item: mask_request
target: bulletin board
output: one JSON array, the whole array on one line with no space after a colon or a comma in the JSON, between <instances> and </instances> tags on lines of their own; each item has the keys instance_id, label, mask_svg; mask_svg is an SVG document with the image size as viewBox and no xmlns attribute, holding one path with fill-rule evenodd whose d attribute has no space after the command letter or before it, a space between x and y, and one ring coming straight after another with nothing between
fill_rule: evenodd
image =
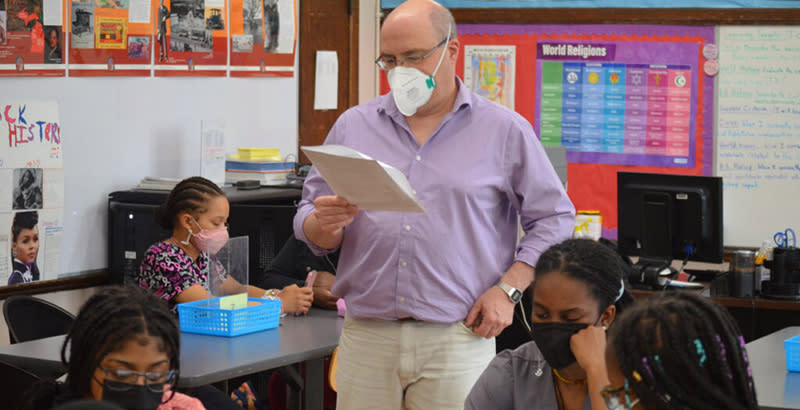
<instances>
[{"instance_id":1,"label":"bulletin board","mask_svg":"<svg viewBox=\"0 0 800 410\"><path fill-rule=\"evenodd\" d=\"M153 17L156 22L156 39L158 44L154 51L155 75L164 77L179 76L205 76L218 77L227 75L228 36L226 20L228 2L224 0L152 0Z\"/></svg>"},{"instance_id":2,"label":"bulletin board","mask_svg":"<svg viewBox=\"0 0 800 410\"><path fill-rule=\"evenodd\" d=\"M65 75L64 45L64 21L63 4L59 1L27 0L0 0L0 77L61 77Z\"/></svg>"},{"instance_id":3,"label":"bulletin board","mask_svg":"<svg viewBox=\"0 0 800 410\"><path fill-rule=\"evenodd\" d=\"M297 32L296 21L297 8L295 0L245 0L241 3L237 2L231 3L230 71L233 77L292 76L294 63Z\"/></svg>"},{"instance_id":4,"label":"bulletin board","mask_svg":"<svg viewBox=\"0 0 800 410\"><path fill-rule=\"evenodd\" d=\"M599 209L604 217L604 236L614 238L616 233L616 172L622 170L648 172L710 175L713 171L713 80L703 72L703 46L714 41L714 28L709 26L599 25L459 25L460 41L465 45L512 45L516 47L515 110L530 121L544 145L565 145L568 149L568 192L577 209ZM640 104L639 113L632 115L632 104ZM463 58L456 69L463 74Z\"/></svg>"},{"instance_id":5,"label":"bulletin board","mask_svg":"<svg viewBox=\"0 0 800 410\"><path fill-rule=\"evenodd\" d=\"M150 76L150 60L153 37L152 18L148 0L67 0L70 18L68 26L70 35L69 50L69 75L78 77L91 76Z\"/></svg>"},{"instance_id":6,"label":"bulletin board","mask_svg":"<svg viewBox=\"0 0 800 410\"><path fill-rule=\"evenodd\" d=\"M624 25L458 24L458 32L462 48L456 72L471 89L515 110L530 122L544 145L565 145L568 149L568 193L577 209L599 209L603 215L604 237L615 238L617 222L616 173L622 170L645 172L709 175L713 174L713 110L714 80L702 71L707 58L702 55L705 45L714 43L714 26ZM631 111L632 104L640 104L639 112ZM382 92L389 91L384 78Z\"/></svg>"},{"instance_id":7,"label":"bulletin board","mask_svg":"<svg viewBox=\"0 0 800 410\"><path fill-rule=\"evenodd\" d=\"M64 181L61 127L58 114L58 104L54 101L35 101L19 102L5 101L0 104L0 129L6 137L0 145L0 286L31 283L57 278L61 251L61 241L63 229Z\"/></svg>"}]
</instances>

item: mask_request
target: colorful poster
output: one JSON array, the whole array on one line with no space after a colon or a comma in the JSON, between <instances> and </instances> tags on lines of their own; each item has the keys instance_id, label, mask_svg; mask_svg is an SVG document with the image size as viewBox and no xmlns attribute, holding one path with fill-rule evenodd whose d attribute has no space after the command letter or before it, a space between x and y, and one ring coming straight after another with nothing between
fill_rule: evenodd
<instances>
[{"instance_id":1,"label":"colorful poster","mask_svg":"<svg viewBox=\"0 0 800 410\"><path fill-rule=\"evenodd\" d=\"M62 162L62 139L57 102L0 103L0 131L4 136L0 145L0 287L57 278L59 265L63 219L64 178Z\"/></svg>"},{"instance_id":2,"label":"colorful poster","mask_svg":"<svg viewBox=\"0 0 800 410\"><path fill-rule=\"evenodd\" d=\"M294 76L294 60L296 40L296 0L245 0L241 3L231 3L231 77L278 76Z\"/></svg>"},{"instance_id":3,"label":"colorful poster","mask_svg":"<svg viewBox=\"0 0 800 410\"><path fill-rule=\"evenodd\" d=\"M515 71L516 46L486 46L466 45L464 49L464 83L474 92L514 111Z\"/></svg>"},{"instance_id":4,"label":"colorful poster","mask_svg":"<svg viewBox=\"0 0 800 410\"><path fill-rule=\"evenodd\" d=\"M62 29L64 22L64 14L60 2L36 0L0 0L0 76L17 76L22 77L41 76L56 77L65 75L65 68L62 50L65 36Z\"/></svg>"},{"instance_id":5,"label":"colorful poster","mask_svg":"<svg viewBox=\"0 0 800 410\"><path fill-rule=\"evenodd\" d=\"M562 41L540 40L537 45L537 58L539 66L537 89L538 105L536 126L543 144L567 146L569 162L576 162L692 168L694 164L695 115L697 93L695 81L698 51L698 44L685 44L625 41ZM667 59L664 50L671 50Z\"/></svg>"},{"instance_id":6,"label":"colorful poster","mask_svg":"<svg viewBox=\"0 0 800 410\"><path fill-rule=\"evenodd\" d=\"M150 15L150 0L70 0L70 47L69 76L150 76L151 60L152 27Z\"/></svg>"},{"instance_id":7,"label":"colorful poster","mask_svg":"<svg viewBox=\"0 0 800 410\"><path fill-rule=\"evenodd\" d=\"M97 48L102 49L125 49L125 46L127 38L126 22L124 18L104 17L96 16L97 21L95 27L97 26L95 43Z\"/></svg>"},{"instance_id":8,"label":"colorful poster","mask_svg":"<svg viewBox=\"0 0 800 410\"><path fill-rule=\"evenodd\" d=\"M618 171L712 175L714 154L714 78L701 69L710 61L702 52L707 44L715 44L715 28L710 26L624 25L458 24L459 41L466 46L515 45L516 52L515 110L533 125L537 135L547 144L563 144L568 146L567 159L568 193L577 209L597 209L602 215L604 238L617 238L616 175ZM458 74L465 73L464 60L459 60L456 69ZM389 90L382 77L382 91Z\"/></svg>"},{"instance_id":9,"label":"colorful poster","mask_svg":"<svg viewBox=\"0 0 800 410\"><path fill-rule=\"evenodd\" d=\"M154 8L157 12L156 38L157 42L155 54L155 76L225 76L227 71L227 61L228 43L225 17L227 12L225 0L162 0L160 4L153 0Z\"/></svg>"}]
</instances>

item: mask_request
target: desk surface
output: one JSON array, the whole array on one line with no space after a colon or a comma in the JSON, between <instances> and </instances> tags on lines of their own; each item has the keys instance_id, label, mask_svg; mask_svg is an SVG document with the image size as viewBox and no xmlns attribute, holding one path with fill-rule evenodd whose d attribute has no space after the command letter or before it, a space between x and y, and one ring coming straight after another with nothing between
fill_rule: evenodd
<instances>
[{"instance_id":1,"label":"desk surface","mask_svg":"<svg viewBox=\"0 0 800 410\"><path fill-rule=\"evenodd\" d=\"M787 372L785 361L784 340L800 334L800 325L786 328L753 341L746 345L751 368L753 373L759 405L761 409L771 410L786 409L800 409L800 373Z\"/></svg>"},{"instance_id":2,"label":"desk surface","mask_svg":"<svg viewBox=\"0 0 800 410\"><path fill-rule=\"evenodd\" d=\"M683 291L695 292L711 299L723 306L727 307L760 309L767 310L800 311L800 301L780 300L763 298L758 296L752 299L748 298L743 298L716 296L710 296L709 284L705 283L706 287L702 290L686 290L670 289L663 291L635 289L630 289L631 294L636 298L643 298L651 296L655 294L664 292Z\"/></svg>"},{"instance_id":3,"label":"desk surface","mask_svg":"<svg viewBox=\"0 0 800 410\"><path fill-rule=\"evenodd\" d=\"M334 311L312 309L307 316L296 317L288 316L282 318L280 328L234 337L209 336L185 333L181 333L181 352L180 356L181 368L179 387L196 387L291 364L324 357L330 355L337 345L343 322ZM38 359L45 362L60 362L60 350L65 336L57 336L49 338L0 347L0 356L12 360L22 357Z\"/></svg>"}]
</instances>

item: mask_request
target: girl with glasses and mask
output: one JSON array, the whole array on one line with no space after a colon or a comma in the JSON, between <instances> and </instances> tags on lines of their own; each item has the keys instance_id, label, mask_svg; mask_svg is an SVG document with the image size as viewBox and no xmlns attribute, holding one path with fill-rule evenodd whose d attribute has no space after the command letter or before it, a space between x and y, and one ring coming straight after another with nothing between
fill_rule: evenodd
<instances>
[{"instance_id":1,"label":"girl with glasses and mask","mask_svg":"<svg viewBox=\"0 0 800 410\"><path fill-rule=\"evenodd\" d=\"M623 283L623 262L614 250L607 246L588 239L569 239L546 250L537 261L533 285L532 340L513 350L505 350L496 356L473 387L465 403L465 410L532 410L607 410L601 392L609 383L605 362L606 332L620 312L633 301Z\"/></svg>"},{"instance_id":2,"label":"girl with glasses and mask","mask_svg":"<svg viewBox=\"0 0 800 410\"><path fill-rule=\"evenodd\" d=\"M610 384L602 392L610 410L633 409L661 410L686 409L703 410L707 409L752 410L758 409L756 393L743 337L736 323L726 310L712 301L692 293L678 292L649 298L619 317L609 335L606 356Z\"/></svg>"},{"instance_id":3,"label":"girl with glasses and mask","mask_svg":"<svg viewBox=\"0 0 800 410\"><path fill-rule=\"evenodd\" d=\"M199 400L187 396L170 389L178 382L179 366L179 332L175 317L169 311L163 302L139 289L128 286L115 286L102 289L82 306L62 346L61 357L67 371L65 383L49 380L35 383L26 396L28 401L22 410L46 410L74 400L101 400L113 403L127 410L201 410L205 408Z\"/></svg>"},{"instance_id":4,"label":"girl with glasses and mask","mask_svg":"<svg viewBox=\"0 0 800 410\"><path fill-rule=\"evenodd\" d=\"M219 286L223 294L248 293L250 297L262 297L281 298L283 313L307 313L313 300L312 288L298 287L295 283L280 290L276 289L265 290L255 286L242 285L231 276L226 275L222 267L213 263L209 256L214 255L225 245L228 239L227 222L230 208L226 196L216 184L202 177L191 177L178 183L169 194L165 202L156 211L156 222L165 229L172 230L172 236L151 246L144 255L138 278L140 287L152 290L154 294L166 300L172 310L176 312L176 304L209 298L208 269L218 269L223 282L212 286Z\"/></svg>"}]
</instances>

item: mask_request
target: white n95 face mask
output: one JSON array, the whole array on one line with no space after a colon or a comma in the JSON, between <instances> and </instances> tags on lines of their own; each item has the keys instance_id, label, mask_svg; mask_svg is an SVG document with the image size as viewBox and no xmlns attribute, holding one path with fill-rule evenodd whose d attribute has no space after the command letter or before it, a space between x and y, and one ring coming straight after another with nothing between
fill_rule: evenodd
<instances>
[{"instance_id":1,"label":"white n95 face mask","mask_svg":"<svg viewBox=\"0 0 800 410\"><path fill-rule=\"evenodd\" d=\"M406 116L411 116L415 114L418 109L429 101L432 95L433 90L436 86L433 75L427 76L418 69L410 67L397 66L387 73L387 77L393 96L396 106L401 113Z\"/></svg>"},{"instance_id":2,"label":"white n95 face mask","mask_svg":"<svg viewBox=\"0 0 800 410\"><path fill-rule=\"evenodd\" d=\"M396 105L398 109L403 115L408 117L414 115L418 109L429 101L436 86L434 78L444 58L450 38L450 29L448 29L447 37L437 64L432 74L428 76L418 69L411 67L397 66L387 73L387 79Z\"/></svg>"}]
</instances>

